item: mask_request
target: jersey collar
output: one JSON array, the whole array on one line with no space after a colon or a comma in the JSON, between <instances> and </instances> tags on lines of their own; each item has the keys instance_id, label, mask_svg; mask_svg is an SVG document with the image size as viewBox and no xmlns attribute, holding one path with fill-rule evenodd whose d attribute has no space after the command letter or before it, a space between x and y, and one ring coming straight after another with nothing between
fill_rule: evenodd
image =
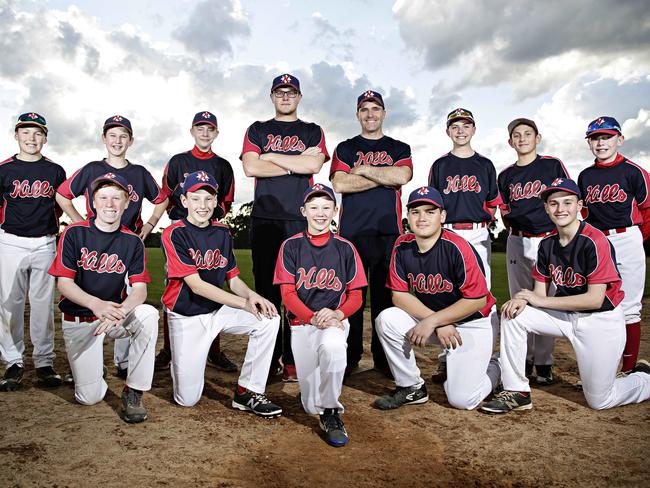
<instances>
[{"instance_id":1,"label":"jersey collar","mask_svg":"<svg viewBox=\"0 0 650 488\"><path fill-rule=\"evenodd\" d=\"M625 157L619 153L618 152L616 158L612 161L608 163L604 163L598 162L597 158L594 162L596 166L602 168L611 167L616 165L620 163L625 160Z\"/></svg>"},{"instance_id":2,"label":"jersey collar","mask_svg":"<svg viewBox=\"0 0 650 488\"><path fill-rule=\"evenodd\" d=\"M201 151L196 145L195 145L191 151L191 154L198 159L202 159L203 160L212 158L215 154L211 149L206 152Z\"/></svg>"}]
</instances>

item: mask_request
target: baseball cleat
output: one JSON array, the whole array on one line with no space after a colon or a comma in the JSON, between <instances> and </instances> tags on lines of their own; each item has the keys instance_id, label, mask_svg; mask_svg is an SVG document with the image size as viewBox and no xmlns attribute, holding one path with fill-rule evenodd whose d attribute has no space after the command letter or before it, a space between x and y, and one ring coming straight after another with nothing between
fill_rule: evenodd
<instances>
[{"instance_id":1,"label":"baseball cleat","mask_svg":"<svg viewBox=\"0 0 650 488\"><path fill-rule=\"evenodd\" d=\"M280 416L282 413L282 408L274 404L262 393L258 393L247 390L243 393L241 395L236 387L232 405L233 408L244 411L250 411L259 416L267 418L274 418Z\"/></svg>"},{"instance_id":2,"label":"baseball cleat","mask_svg":"<svg viewBox=\"0 0 650 488\"><path fill-rule=\"evenodd\" d=\"M171 360L171 352L163 348L159 352L155 357L154 366L154 371L160 371L164 370L169 369L170 364Z\"/></svg>"},{"instance_id":3,"label":"baseball cleat","mask_svg":"<svg viewBox=\"0 0 650 488\"><path fill-rule=\"evenodd\" d=\"M431 379L434 384L443 384L447 379L447 365L446 361L441 361L439 360L438 364L437 369L432 375Z\"/></svg>"},{"instance_id":4,"label":"baseball cleat","mask_svg":"<svg viewBox=\"0 0 650 488\"><path fill-rule=\"evenodd\" d=\"M17 390L21 383L24 371L24 368L19 364L12 364L5 372L3 377L0 381L0 391L13 391Z\"/></svg>"},{"instance_id":5,"label":"baseball cleat","mask_svg":"<svg viewBox=\"0 0 650 488\"><path fill-rule=\"evenodd\" d=\"M325 439L328 444L334 447L342 447L348 444L349 440L349 437L342 421L336 408L331 409L325 409L323 414L319 415L319 423L320 427L325 433Z\"/></svg>"},{"instance_id":6,"label":"baseball cleat","mask_svg":"<svg viewBox=\"0 0 650 488\"><path fill-rule=\"evenodd\" d=\"M535 381L537 385L544 386L550 385L550 384L554 383L554 379L552 367L551 365L535 365L536 375Z\"/></svg>"},{"instance_id":7,"label":"baseball cleat","mask_svg":"<svg viewBox=\"0 0 650 488\"><path fill-rule=\"evenodd\" d=\"M231 361L225 354L224 352L219 352L214 355L208 355L207 360L207 365L215 368L220 371L227 372L237 372L238 368L236 364Z\"/></svg>"},{"instance_id":8,"label":"baseball cleat","mask_svg":"<svg viewBox=\"0 0 650 488\"><path fill-rule=\"evenodd\" d=\"M637 373L639 372L644 373L650 375L650 362L649 362L645 360L639 360L636 364L632 371L633 373Z\"/></svg>"},{"instance_id":9,"label":"baseball cleat","mask_svg":"<svg viewBox=\"0 0 650 488\"><path fill-rule=\"evenodd\" d=\"M283 383L284 382L296 382L298 381L296 369L295 365L286 364L284 367L282 378Z\"/></svg>"},{"instance_id":10,"label":"baseball cleat","mask_svg":"<svg viewBox=\"0 0 650 488\"><path fill-rule=\"evenodd\" d=\"M128 423L140 423L147 419L147 412L142 401L143 392L129 387L125 385L121 397L124 416L124 420Z\"/></svg>"},{"instance_id":11,"label":"baseball cleat","mask_svg":"<svg viewBox=\"0 0 650 488\"><path fill-rule=\"evenodd\" d=\"M480 408L481 412L497 414L507 413L514 410L528 410L532 409L532 400L529 392L520 392L504 390L497 394L495 396L492 400L483 404Z\"/></svg>"},{"instance_id":12,"label":"baseball cleat","mask_svg":"<svg viewBox=\"0 0 650 488\"><path fill-rule=\"evenodd\" d=\"M44 367L36 368L36 372L39 384L44 387L48 388L52 388L61 386L62 382L62 377L54 370L52 366L46 366Z\"/></svg>"},{"instance_id":13,"label":"baseball cleat","mask_svg":"<svg viewBox=\"0 0 650 488\"><path fill-rule=\"evenodd\" d=\"M375 407L381 410L386 410L395 409L405 405L419 404L426 403L429 398L425 383L420 386L397 387L388 395L378 398L374 403Z\"/></svg>"}]
</instances>

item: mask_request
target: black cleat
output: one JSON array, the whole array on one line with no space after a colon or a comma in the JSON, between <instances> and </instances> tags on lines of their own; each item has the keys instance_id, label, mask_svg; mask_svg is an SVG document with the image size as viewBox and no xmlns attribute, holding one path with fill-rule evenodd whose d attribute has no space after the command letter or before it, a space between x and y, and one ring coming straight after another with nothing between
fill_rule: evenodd
<instances>
[{"instance_id":1,"label":"black cleat","mask_svg":"<svg viewBox=\"0 0 650 488\"><path fill-rule=\"evenodd\" d=\"M22 381L24 370L23 366L19 364L13 364L6 370L3 377L0 381L0 391L14 391L18 389Z\"/></svg>"}]
</instances>

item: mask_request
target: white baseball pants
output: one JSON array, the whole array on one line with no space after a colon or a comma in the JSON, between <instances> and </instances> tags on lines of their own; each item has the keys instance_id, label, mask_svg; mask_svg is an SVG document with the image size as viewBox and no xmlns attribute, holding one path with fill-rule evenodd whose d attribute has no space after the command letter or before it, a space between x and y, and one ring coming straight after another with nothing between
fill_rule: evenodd
<instances>
[{"instance_id":1,"label":"white baseball pants","mask_svg":"<svg viewBox=\"0 0 650 488\"><path fill-rule=\"evenodd\" d=\"M203 391L205 367L210 346L214 338L221 332L240 335L245 334L250 336L238 383L242 387L257 393L263 393L266 387L273 350L280 320L279 316L269 319L258 320L249 312L224 305L215 312L189 317L168 311L168 318L171 350L172 354L171 370L174 400L181 406L193 406L199 401Z\"/></svg>"},{"instance_id":2,"label":"white baseball pants","mask_svg":"<svg viewBox=\"0 0 650 488\"><path fill-rule=\"evenodd\" d=\"M534 286L534 281L532 277L532 270L536 263L539 245L543 237L527 237L508 235L506 249L506 260L509 289L509 293L511 298L522 289L532 290ZM527 361L537 365L552 365L554 361L553 354L556 339L550 336L543 336L530 333L527 340Z\"/></svg>"},{"instance_id":3,"label":"white baseball pants","mask_svg":"<svg viewBox=\"0 0 650 488\"><path fill-rule=\"evenodd\" d=\"M625 318L625 324L631 324L641 321L641 304L645 285L646 261L641 232L637 226L627 228L625 233L613 233L607 236L615 250L617 267L622 279L622 288L625 294L621 305Z\"/></svg>"},{"instance_id":4,"label":"white baseball pants","mask_svg":"<svg viewBox=\"0 0 650 488\"><path fill-rule=\"evenodd\" d=\"M475 229L461 230L453 229L450 224L444 226L462 237L470 243L478 253L484 267L488 290L491 289L491 243L489 230L485 227L480 227Z\"/></svg>"},{"instance_id":5,"label":"white baseball pants","mask_svg":"<svg viewBox=\"0 0 650 488\"><path fill-rule=\"evenodd\" d=\"M53 296L55 281L47 272L55 256L56 244L54 236L34 237L21 237L0 230L0 359L8 366L15 364L23 364L23 355L25 350L24 337L24 313L26 298L29 297L30 307L30 336L33 346L33 360L36 368L52 365L55 357L54 348L55 333L53 311Z\"/></svg>"},{"instance_id":6,"label":"white baseball pants","mask_svg":"<svg viewBox=\"0 0 650 488\"><path fill-rule=\"evenodd\" d=\"M571 342L575 352L584 394L588 405L594 409L606 409L631 403L638 403L650 398L650 375L642 373L634 373L622 378L616 378L618 366L623 350L626 338L623 312L620 306L611 311L592 313L571 313L526 306L522 313L513 319L502 318L501 327L501 362L503 386L505 390L516 391L530 391L528 380L525 375L525 355L526 337L529 332L555 337L565 337Z\"/></svg>"},{"instance_id":7,"label":"white baseball pants","mask_svg":"<svg viewBox=\"0 0 650 488\"><path fill-rule=\"evenodd\" d=\"M447 381L443 384L449 402L454 408L471 410L478 406L483 399L490 394L499 381L500 375L498 359L492 359L494 324L497 320L497 315L493 312L490 316L462 324L457 329L460 334L463 344L455 349L444 349L447 360ZM383 311L376 320L377 331L388 360L396 385L400 387L417 386L424 384L410 343L407 337L408 332L419 322L397 306ZM432 335L428 343L439 343L436 336Z\"/></svg>"},{"instance_id":8,"label":"white baseball pants","mask_svg":"<svg viewBox=\"0 0 650 488\"><path fill-rule=\"evenodd\" d=\"M114 339L129 338L130 344L128 362L128 375L125 384L134 389L146 391L151 389L154 367L155 351L158 329L159 314L157 309L150 305L143 304L134 308L126 317L121 325L112 329L107 333L96 336L92 334L101 321L97 320L91 323L63 320L62 324L67 356L74 379L75 387L75 398L80 404L93 405L102 400L107 390L107 385L103 378L103 346L104 336Z\"/></svg>"},{"instance_id":9,"label":"white baseball pants","mask_svg":"<svg viewBox=\"0 0 650 488\"><path fill-rule=\"evenodd\" d=\"M308 414L322 414L326 408L337 408L341 413L344 408L339 399L341 394L345 370L347 363L347 338L350 326L348 320L343 320L344 329L334 328L319 329L312 325L291 326L291 342L300 389L300 394L303 407Z\"/></svg>"}]
</instances>

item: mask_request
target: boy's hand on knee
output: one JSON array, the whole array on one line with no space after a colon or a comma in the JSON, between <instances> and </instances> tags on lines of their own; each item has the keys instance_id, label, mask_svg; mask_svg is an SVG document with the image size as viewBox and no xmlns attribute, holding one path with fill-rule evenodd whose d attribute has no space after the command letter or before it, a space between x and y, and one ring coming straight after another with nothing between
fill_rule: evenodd
<instances>
[{"instance_id":1,"label":"boy's hand on knee","mask_svg":"<svg viewBox=\"0 0 650 488\"><path fill-rule=\"evenodd\" d=\"M520 314L523 311L527 304L527 301L522 299L515 298L510 300L503 305L501 309L502 314L505 318L510 319L514 318Z\"/></svg>"},{"instance_id":2,"label":"boy's hand on knee","mask_svg":"<svg viewBox=\"0 0 650 488\"><path fill-rule=\"evenodd\" d=\"M334 320L340 323L344 318L343 313L337 310L332 310L328 308L324 308L317 311L312 318L312 324L317 326L326 324L332 320Z\"/></svg>"},{"instance_id":3,"label":"boy's hand on knee","mask_svg":"<svg viewBox=\"0 0 650 488\"><path fill-rule=\"evenodd\" d=\"M450 325L445 326L435 329L436 334L438 338L442 344L446 349L455 349L460 346L462 346L462 340L460 334L457 329L454 325L450 324Z\"/></svg>"},{"instance_id":4,"label":"boy's hand on knee","mask_svg":"<svg viewBox=\"0 0 650 488\"><path fill-rule=\"evenodd\" d=\"M434 332L435 326L425 321L421 321L409 332L407 336L409 340L413 345L421 347L425 346L431 336Z\"/></svg>"}]
</instances>

